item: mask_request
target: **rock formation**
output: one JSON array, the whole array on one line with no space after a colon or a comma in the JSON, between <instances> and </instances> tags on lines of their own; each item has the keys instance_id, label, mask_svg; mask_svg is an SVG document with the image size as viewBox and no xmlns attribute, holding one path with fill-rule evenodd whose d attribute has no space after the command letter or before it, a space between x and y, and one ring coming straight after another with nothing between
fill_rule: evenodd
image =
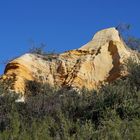
<instances>
[{"instance_id":1,"label":"rock formation","mask_svg":"<svg viewBox=\"0 0 140 140\"><path fill-rule=\"evenodd\" d=\"M127 47L121 38L118 31L114 28L110 28L108 29L102 30L96 33L92 40L88 43L80 48L75 50L71 50L57 55L41 55L28 53L8 63L6 67L3 75L1 76L0 81L7 83L9 82L8 88L20 93L24 94L26 86L26 81L30 80L32 81L36 81L44 83L48 83L53 86L81 89L84 87L90 90L96 89L101 85L106 82L110 82L116 79L122 75L121 66L123 64L124 60L128 58L132 54L131 50L127 48Z\"/></svg>"}]
</instances>

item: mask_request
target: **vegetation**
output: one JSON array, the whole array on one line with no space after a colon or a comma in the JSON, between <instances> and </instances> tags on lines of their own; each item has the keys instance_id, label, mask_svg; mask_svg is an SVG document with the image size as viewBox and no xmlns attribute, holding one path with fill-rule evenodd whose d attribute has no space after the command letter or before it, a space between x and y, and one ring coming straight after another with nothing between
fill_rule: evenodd
<instances>
[{"instance_id":1,"label":"vegetation","mask_svg":"<svg viewBox=\"0 0 140 140\"><path fill-rule=\"evenodd\" d=\"M128 69L130 74L126 78L120 79L109 85L104 86L98 91L90 91L90 92L85 89L82 90L81 94L77 94L76 91L68 91L65 89L61 89L57 90L52 88L48 85L44 85L30 81L27 92L28 96L25 103L15 103L16 96L11 97L11 93L10 93L0 97L0 139L3 140L97 140L139 140L140 138L140 84L140 65L129 60L129 65ZM1 96L5 91L2 85L0 87L0 92Z\"/></svg>"},{"instance_id":2,"label":"vegetation","mask_svg":"<svg viewBox=\"0 0 140 140\"><path fill-rule=\"evenodd\" d=\"M127 46L134 50L140 51L140 38L138 38L129 34L130 28L131 30L131 25L129 24L128 24L123 23L119 24L116 28L119 32L121 36L125 42Z\"/></svg>"}]
</instances>

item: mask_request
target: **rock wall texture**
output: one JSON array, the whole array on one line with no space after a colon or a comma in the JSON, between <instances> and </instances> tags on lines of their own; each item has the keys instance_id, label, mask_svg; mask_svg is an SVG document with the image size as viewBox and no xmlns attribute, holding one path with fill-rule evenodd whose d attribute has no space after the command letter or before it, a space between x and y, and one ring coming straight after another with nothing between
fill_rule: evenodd
<instances>
[{"instance_id":1,"label":"rock wall texture","mask_svg":"<svg viewBox=\"0 0 140 140\"><path fill-rule=\"evenodd\" d=\"M6 67L3 75L1 76L0 81L1 81L7 84L9 83L8 88L20 93L24 94L26 86L26 80L39 81L37 82L48 83L53 86L81 89L84 87L90 90L95 89L106 82L110 82L116 79L121 76L122 76L121 65L123 65L124 60L132 55L132 51L129 49L127 47L121 38L118 31L114 28L110 28L108 29L102 30L96 33L92 40L88 43L80 48L75 50L71 50L57 55L42 55L32 54L28 53L8 63Z\"/></svg>"}]
</instances>

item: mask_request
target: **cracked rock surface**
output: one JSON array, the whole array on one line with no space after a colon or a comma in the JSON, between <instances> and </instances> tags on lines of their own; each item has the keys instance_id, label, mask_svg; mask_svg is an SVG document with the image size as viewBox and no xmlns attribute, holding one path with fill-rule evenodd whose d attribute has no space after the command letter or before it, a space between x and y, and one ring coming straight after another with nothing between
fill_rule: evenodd
<instances>
[{"instance_id":1,"label":"cracked rock surface","mask_svg":"<svg viewBox=\"0 0 140 140\"><path fill-rule=\"evenodd\" d=\"M8 88L13 90L18 93L22 93L24 94L26 86L26 80L36 81L38 82L47 83L53 86L62 87L66 87L80 89L84 87L90 90L96 89L101 85L106 82L111 82L122 76L121 67L126 59L130 57L133 53L125 44L121 38L118 31L114 28L109 28L100 31L96 33L91 41L85 45L78 49L65 52L61 54L56 55L56 54L48 56L27 53L20 57L13 60L7 64L4 74L1 76L0 81L7 83L9 82ZM11 83L8 81L12 81Z\"/></svg>"}]
</instances>

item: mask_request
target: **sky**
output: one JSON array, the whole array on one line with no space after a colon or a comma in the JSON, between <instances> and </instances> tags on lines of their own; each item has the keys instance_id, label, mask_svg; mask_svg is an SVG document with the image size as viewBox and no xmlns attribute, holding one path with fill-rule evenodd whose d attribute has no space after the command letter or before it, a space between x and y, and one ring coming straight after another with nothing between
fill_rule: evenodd
<instances>
[{"instance_id":1,"label":"sky","mask_svg":"<svg viewBox=\"0 0 140 140\"><path fill-rule=\"evenodd\" d=\"M5 65L4 63L29 51L33 43L37 46L42 43L46 44L45 50L50 52L54 51L59 53L64 51L78 48L83 45L90 41L95 33L100 30L106 28L111 27L115 27L122 23L126 23L131 25L131 34L137 37L140 37L140 0L0 0L0 74L2 74L4 70Z\"/></svg>"}]
</instances>

